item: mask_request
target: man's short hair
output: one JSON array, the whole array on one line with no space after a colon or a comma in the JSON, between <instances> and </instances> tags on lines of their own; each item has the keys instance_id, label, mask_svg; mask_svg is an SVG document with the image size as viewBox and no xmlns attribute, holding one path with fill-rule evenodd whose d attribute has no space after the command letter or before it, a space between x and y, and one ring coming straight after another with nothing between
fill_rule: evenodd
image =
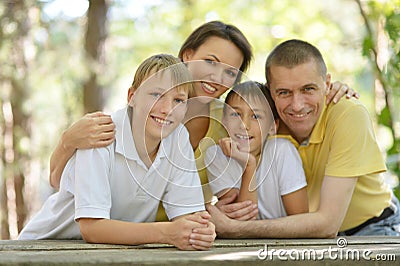
<instances>
[{"instance_id":1,"label":"man's short hair","mask_svg":"<svg viewBox=\"0 0 400 266\"><path fill-rule=\"evenodd\" d=\"M270 87L271 81L271 75L270 70L271 66L282 66L288 68L292 68L301 64L306 63L313 59L317 64L317 69L320 73L324 80L325 80L327 72L327 68L321 53L316 47L309 43L301 40L293 39L284 42L275 47L268 57L266 61L265 69L265 73L267 82L267 86Z\"/></svg>"}]
</instances>

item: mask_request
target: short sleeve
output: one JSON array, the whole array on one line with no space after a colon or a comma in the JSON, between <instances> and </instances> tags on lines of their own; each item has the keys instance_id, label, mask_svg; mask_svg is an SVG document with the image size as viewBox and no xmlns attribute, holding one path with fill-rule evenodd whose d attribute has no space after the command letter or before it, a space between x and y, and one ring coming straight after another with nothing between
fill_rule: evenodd
<instances>
[{"instance_id":1,"label":"short sleeve","mask_svg":"<svg viewBox=\"0 0 400 266\"><path fill-rule=\"evenodd\" d=\"M78 150L76 154L75 169L75 196L75 219L82 218L103 218L108 219L110 218L111 200L111 190L109 180L113 155L109 148L103 148Z\"/></svg>"},{"instance_id":2,"label":"short sleeve","mask_svg":"<svg viewBox=\"0 0 400 266\"><path fill-rule=\"evenodd\" d=\"M291 193L300 189L307 186L305 175L301 159L298 152L296 148L289 140L282 138L271 138L267 142L269 146L269 157L273 159L272 167L276 168L273 175L278 179L279 189L280 195L285 195Z\"/></svg>"},{"instance_id":3,"label":"short sleeve","mask_svg":"<svg viewBox=\"0 0 400 266\"><path fill-rule=\"evenodd\" d=\"M384 171L386 168L380 150L375 137L372 122L366 109L361 104L356 104L335 117L332 116L331 122L327 124L326 134L331 134L330 138L332 138L331 149L327 163L325 174L331 176L357 176Z\"/></svg>"}]
</instances>

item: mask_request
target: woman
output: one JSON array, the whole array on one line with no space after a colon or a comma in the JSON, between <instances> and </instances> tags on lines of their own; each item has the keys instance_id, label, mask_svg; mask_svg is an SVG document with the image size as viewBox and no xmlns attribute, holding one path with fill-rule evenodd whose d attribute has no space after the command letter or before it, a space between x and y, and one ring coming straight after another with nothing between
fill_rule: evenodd
<instances>
[{"instance_id":1,"label":"woman","mask_svg":"<svg viewBox=\"0 0 400 266\"><path fill-rule=\"evenodd\" d=\"M210 202L212 194L207 184L208 182L203 157L204 151L210 146L218 142L220 138L227 136L225 130L219 122L222 117L222 103L211 100L219 98L235 81L240 80L240 74L248 69L253 55L250 44L242 32L234 26L218 21L212 21L204 24L192 32L182 46L179 52L179 57L184 63L197 62L188 65L194 79L200 81L195 84L195 93L190 97L195 98L188 107L185 119L185 125L190 135L190 142L194 150L206 202ZM61 174L68 160L77 149L82 149L107 146L114 141L115 128L109 115L98 112L84 116L64 132L50 160L50 183L55 189L59 187ZM222 209L229 217L246 220L254 218L257 214L257 206L248 202L235 203L236 207L232 206L225 208L230 199L220 203ZM336 83L331 92L327 97L327 101L336 100L346 94L346 98L359 96L342 83ZM224 73L218 76L209 71L203 71L208 65L213 66L218 65L218 71ZM227 81L220 78L225 74L231 75L232 79ZM158 220L165 220L166 216L159 212Z\"/></svg>"}]
</instances>

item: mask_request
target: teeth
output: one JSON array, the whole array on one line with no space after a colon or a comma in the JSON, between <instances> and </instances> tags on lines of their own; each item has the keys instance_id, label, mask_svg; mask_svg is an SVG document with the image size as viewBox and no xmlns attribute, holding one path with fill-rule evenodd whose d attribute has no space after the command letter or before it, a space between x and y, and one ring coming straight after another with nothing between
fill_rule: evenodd
<instances>
[{"instance_id":1,"label":"teeth","mask_svg":"<svg viewBox=\"0 0 400 266\"><path fill-rule=\"evenodd\" d=\"M205 88L211 92L215 92L217 90L215 88L210 85L206 83L202 83Z\"/></svg>"},{"instance_id":2,"label":"teeth","mask_svg":"<svg viewBox=\"0 0 400 266\"><path fill-rule=\"evenodd\" d=\"M168 125L172 123L171 121L166 120L155 117L154 116L154 120L158 123L159 123L163 125Z\"/></svg>"},{"instance_id":3,"label":"teeth","mask_svg":"<svg viewBox=\"0 0 400 266\"><path fill-rule=\"evenodd\" d=\"M294 114L296 115L292 115L298 118L301 118L306 116L306 114Z\"/></svg>"},{"instance_id":4,"label":"teeth","mask_svg":"<svg viewBox=\"0 0 400 266\"><path fill-rule=\"evenodd\" d=\"M235 136L240 139L247 140L251 139L253 137L246 135L242 135L236 134Z\"/></svg>"}]
</instances>

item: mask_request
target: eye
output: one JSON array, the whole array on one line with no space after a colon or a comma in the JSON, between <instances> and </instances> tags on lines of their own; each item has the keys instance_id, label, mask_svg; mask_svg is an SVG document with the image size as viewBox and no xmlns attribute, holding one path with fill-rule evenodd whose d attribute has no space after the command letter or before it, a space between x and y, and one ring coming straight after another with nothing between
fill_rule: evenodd
<instances>
[{"instance_id":1,"label":"eye","mask_svg":"<svg viewBox=\"0 0 400 266\"><path fill-rule=\"evenodd\" d=\"M157 92L154 92L150 93L150 95L156 98L159 98L161 95L162 94Z\"/></svg>"},{"instance_id":2,"label":"eye","mask_svg":"<svg viewBox=\"0 0 400 266\"><path fill-rule=\"evenodd\" d=\"M237 112L233 112L229 114L231 115L229 116L234 117L240 117L240 114Z\"/></svg>"},{"instance_id":3,"label":"eye","mask_svg":"<svg viewBox=\"0 0 400 266\"><path fill-rule=\"evenodd\" d=\"M288 96L289 95L289 91L287 90L279 90L275 92L276 95L282 97Z\"/></svg>"},{"instance_id":4,"label":"eye","mask_svg":"<svg viewBox=\"0 0 400 266\"><path fill-rule=\"evenodd\" d=\"M218 64L217 63L217 62L213 60L209 59L207 59L203 60L209 64L214 65Z\"/></svg>"},{"instance_id":5,"label":"eye","mask_svg":"<svg viewBox=\"0 0 400 266\"><path fill-rule=\"evenodd\" d=\"M174 101L179 104L182 103L186 103L186 99L178 98L177 97Z\"/></svg>"},{"instance_id":6,"label":"eye","mask_svg":"<svg viewBox=\"0 0 400 266\"><path fill-rule=\"evenodd\" d=\"M311 92L315 91L315 88L313 87L308 87L304 88L304 91L307 92Z\"/></svg>"},{"instance_id":7,"label":"eye","mask_svg":"<svg viewBox=\"0 0 400 266\"><path fill-rule=\"evenodd\" d=\"M253 113L252 118L258 120L262 118L262 116L257 114L254 114Z\"/></svg>"},{"instance_id":8,"label":"eye","mask_svg":"<svg viewBox=\"0 0 400 266\"><path fill-rule=\"evenodd\" d=\"M236 77L238 73L235 71L229 70L225 70L225 73L229 76L233 78L237 78Z\"/></svg>"}]
</instances>

